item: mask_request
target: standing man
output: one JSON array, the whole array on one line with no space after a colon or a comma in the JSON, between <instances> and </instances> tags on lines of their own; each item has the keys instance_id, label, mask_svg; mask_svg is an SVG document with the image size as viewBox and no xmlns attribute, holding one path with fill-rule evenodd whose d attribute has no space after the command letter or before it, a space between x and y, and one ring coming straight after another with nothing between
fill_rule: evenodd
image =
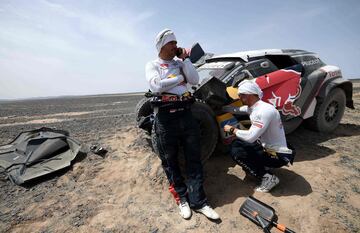
<instances>
[{"instance_id":1,"label":"standing man","mask_svg":"<svg viewBox=\"0 0 360 233\"><path fill-rule=\"evenodd\" d=\"M203 187L203 170L200 158L200 130L198 122L193 117L191 111L191 106L195 99L187 91L186 83L193 85L198 84L199 80L198 74L191 62L185 49L177 47L177 41L173 32L169 29L164 29L156 36L156 46L158 53L158 59L147 63L146 68L146 78L150 85L150 89L155 95L152 101L155 115L154 128L156 135L156 147L158 150L162 165L170 184L169 190L173 195L179 207L181 216L185 219L189 219L192 213L190 207L196 211L202 213L207 217L214 220L219 219L219 215L208 205L206 196ZM186 184L179 168L178 156L179 144L183 146L186 165L186 172L187 178ZM180 59L174 59L176 55Z\"/></svg>"},{"instance_id":2,"label":"standing man","mask_svg":"<svg viewBox=\"0 0 360 233\"><path fill-rule=\"evenodd\" d=\"M241 130L229 125L224 125L224 131L236 135L237 139L234 140L231 145L231 157L242 167L244 171L260 179L261 183L256 189L256 191L263 192L268 192L279 183L279 178L270 172L268 168L278 168L293 162L296 152L288 148L282 123L279 113L274 106L261 100L262 96L262 92L258 85L252 80L244 80L239 84L238 91L239 97L245 106L240 107L240 109L234 109L233 113L240 112L247 112L250 116L251 126L249 130Z\"/></svg>"}]
</instances>

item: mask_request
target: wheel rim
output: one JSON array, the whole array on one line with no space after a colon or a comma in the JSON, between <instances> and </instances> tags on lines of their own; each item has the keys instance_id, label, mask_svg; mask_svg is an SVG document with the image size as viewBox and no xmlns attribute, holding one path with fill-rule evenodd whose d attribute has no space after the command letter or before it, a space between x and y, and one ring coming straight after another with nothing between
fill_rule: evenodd
<instances>
[{"instance_id":1,"label":"wheel rim","mask_svg":"<svg viewBox=\"0 0 360 233\"><path fill-rule=\"evenodd\" d=\"M339 110L339 106L338 102L334 101L332 101L328 106L325 113L325 120L328 122L330 122L334 120L338 114Z\"/></svg>"}]
</instances>

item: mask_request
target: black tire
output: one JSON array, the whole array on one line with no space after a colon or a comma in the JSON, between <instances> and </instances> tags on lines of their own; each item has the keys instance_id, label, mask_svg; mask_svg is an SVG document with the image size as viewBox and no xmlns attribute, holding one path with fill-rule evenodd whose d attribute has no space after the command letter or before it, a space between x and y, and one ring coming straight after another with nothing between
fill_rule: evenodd
<instances>
[{"instance_id":1,"label":"black tire","mask_svg":"<svg viewBox=\"0 0 360 233\"><path fill-rule=\"evenodd\" d=\"M201 160L203 164L207 161L214 151L218 142L218 137L219 135L218 130L218 126L215 120L215 115L212 110L208 105L199 102L195 102L192 106L191 110L194 118L199 122L200 126L200 136L201 156ZM151 136L152 146L155 153L158 153L158 149L156 147L156 142L157 138L153 128ZM184 149L180 148L179 153L179 162L182 167L184 167L184 161L183 150Z\"/></svg>"},{"instance_id":2,"label":"black tire","mask_svg":"<svg viewBox=\"0 0 360 233\"><path fill-rule=\"evenodd\" d=\"M215 119L215 115L211 108L205 103L195 102L192 106L191 110L194 117L199 122L200 126L200 134L201 156L201 160L203 164L207 161L214 151L218 142L219 130L218 124Z\"/></svg>"},{"instance_id":3,"label":"black tire","mask_svg":"<svg viewBox=\"0 0 360 233\"><path fill-rule=\"evenodd\" d=\"M151 133L151 146L155 154L159 155L159 151L157 145L157 134L156 136L154 125L153 125Z\"/></svg>"},{"instance_id":4,"label":"black tire","mask_svg":"<svg viewBox=\"0 0 360 233\"><path fill-rule=\"evenodd\" d=\"M339 88L335 88L331 90L323 101L319 101L316 106L313 117L306 120L306 123L309 128L321 132L328 133L334 131L340 122L344 113L345 109L346 102L346 98L345 94L343 90Z\"/></svg>"},{"instance_id":5,"label":"black tire","mask_svg":"<svg viewBox=\"0 0 360 233\"><path fill-rule=\"evenodd\" d=\"M141 121L144 117L147 117L153 114L153 109L151 105L150 100L149 98L142 98L137 104L135 108L135 112L136 120L137 125L139 126ZM152 127L150 124L149 126L144 129L149 133L151 133Z\"/></svg>"}]
</instances>

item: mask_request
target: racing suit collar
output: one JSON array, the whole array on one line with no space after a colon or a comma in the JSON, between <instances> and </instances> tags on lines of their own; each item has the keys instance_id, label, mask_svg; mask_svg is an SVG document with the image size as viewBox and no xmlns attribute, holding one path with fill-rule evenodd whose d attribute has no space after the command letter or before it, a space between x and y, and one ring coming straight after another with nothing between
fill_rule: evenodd
<instances>
[{"instance_id":1,"label":"racing suit collar","mask_svg":"<svg viewBox=\"0 0 360 233\"><path fill-rule=\"evenodd\" d=\"M252 111L263 101L259 99L259 100L255 102L252 106L249 106L250 111L252 112Z\"/></svg>"},{"instance_id":2,"label":"racing suit collar","mask_svg":"<svg viewBox=\"0 0 360 233\"><path fill-rule=\"evenodd\" d=\"M174 59L168 60L164 60L159 57L158 56L158 61L161 63L170 63L174 61Z\"/></svg>"}]
</instances>

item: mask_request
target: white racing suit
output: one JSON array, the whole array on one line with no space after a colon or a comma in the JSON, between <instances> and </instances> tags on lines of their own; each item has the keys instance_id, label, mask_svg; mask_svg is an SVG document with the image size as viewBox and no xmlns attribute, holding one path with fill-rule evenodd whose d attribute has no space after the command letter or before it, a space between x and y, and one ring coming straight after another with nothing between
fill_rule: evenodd
<instances>
[{"instance_id":1,"label":"white racing suit","mask_svg":"<svg viewBox=\"0 0 360 233\"><path fill-rule=\"evenodd\" d=\"M262 177L266 172L265 167L273 168L277 168L293 162L295 154L294 150L289 149L286 141L285 134L281 119L279 112L275 108L275 107L259 99L252 107L243 106L237 111L246 112L250 115L251 126L249 130L237 130L235 135L238 138L232 142L231 149L231 155L233 159L247 171L258 177Z\"/></svg>"}]
</instances>

